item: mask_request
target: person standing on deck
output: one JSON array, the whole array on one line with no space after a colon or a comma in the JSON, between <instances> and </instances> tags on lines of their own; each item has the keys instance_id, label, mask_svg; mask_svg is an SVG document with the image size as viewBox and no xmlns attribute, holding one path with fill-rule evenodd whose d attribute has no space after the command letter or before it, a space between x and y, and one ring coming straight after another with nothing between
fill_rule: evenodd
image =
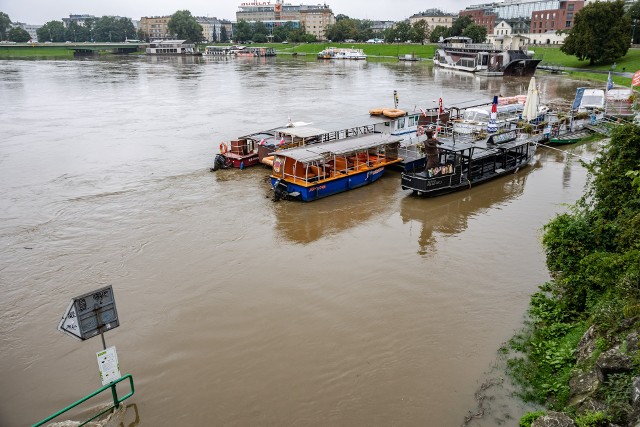
<instances>
[{"instance_id":1,"label":"person standing on deck","mask_svg":"<svg viewBox=\"0 0 640 427\"><path fill-rule=\"evenodd\" d=\"M433 130L429 129L425 131L427 138L424 142L424 150L426 154L427 158L427 162L426 167L427 170L439 166L439 150L437 146L443 144L433 137Z\"/></svg>"}]
</instances>

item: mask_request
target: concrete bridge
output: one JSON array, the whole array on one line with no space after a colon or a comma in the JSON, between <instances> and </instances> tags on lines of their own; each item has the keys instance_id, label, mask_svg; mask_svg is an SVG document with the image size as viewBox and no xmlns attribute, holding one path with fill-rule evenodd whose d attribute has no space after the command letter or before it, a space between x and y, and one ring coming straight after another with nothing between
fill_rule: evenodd
<instances>
[{"instance_id":1,"label":"concrete bridge","mask_svg":"<svg viewBox=\"0 0 640 427\"><path fill-rule=\"evenodd\" d=\"M143 51L148 47L149 43L137 42L121 42L117 43L105 42L58 42L56 43L47 42L43 43L26 43L4 44L0 45L4 48L9 48L13 47L20 48L28 47L49 48L63 48L74 51L74 55L90 55L100 51L111 51L114 53L133 53L139 51Z\"/></svg>"}]
</instances>

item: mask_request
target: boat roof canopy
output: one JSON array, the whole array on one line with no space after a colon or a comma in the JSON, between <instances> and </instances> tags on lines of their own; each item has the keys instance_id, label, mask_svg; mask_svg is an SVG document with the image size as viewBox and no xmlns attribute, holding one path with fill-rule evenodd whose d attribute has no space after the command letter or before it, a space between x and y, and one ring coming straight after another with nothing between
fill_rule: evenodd
<instances>
[{"instance_id":1,"label":"boat roof canopy","mask_svg":"<svg viewBox=\"0 0 640 427\"><path fill-rule=\"evenodd\" d=\"M283 135L287 135L295 137L303 138L307 138L311 137L325 134L330 132L330 131L318 128L307 126L303 126L299 127L287 127L278 129L275 131Z\"/></svg>"},{"instance_id":2,"label":"boat roof canopy","mask_svg":"<svg viewBox=\"0 0 640 427\"><path fill-rule=\"evenodd\" d=\"M400 142L403 138L384 134L371 134L327 143L311 145L284 150L274 153L278 156L287 157L303 163L307 163L322 160L331 155L341 155L353 152L366 150L372 148Z\"/></svg>"}]
</instances>

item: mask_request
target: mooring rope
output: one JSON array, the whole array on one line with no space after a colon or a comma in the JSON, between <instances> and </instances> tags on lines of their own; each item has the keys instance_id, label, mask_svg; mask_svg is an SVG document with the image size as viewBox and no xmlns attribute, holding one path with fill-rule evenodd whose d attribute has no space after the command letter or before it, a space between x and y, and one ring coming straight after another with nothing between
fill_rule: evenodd
<instances>
[{"instance_id":1,"label":"mooring rope","mask_svg":"<svg viewBox=\"0 0 640 427\"><path fill-rule=\"evenodd\" d=\"M542 144L538 142L533 142L538 146L542 146L546 148L564 153L568 155L571 155L579 158L590 163L591 161L592 163L593 159L587 158L571 152L564 150L559 149Z\"/></svg>"}]
</instances>

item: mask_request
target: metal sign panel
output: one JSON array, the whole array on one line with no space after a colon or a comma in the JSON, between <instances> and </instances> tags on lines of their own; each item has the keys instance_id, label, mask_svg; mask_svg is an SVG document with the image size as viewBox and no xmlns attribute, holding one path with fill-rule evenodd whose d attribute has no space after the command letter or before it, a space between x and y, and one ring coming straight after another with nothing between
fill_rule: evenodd
<instances>
[{"instance_id":1,"label":"metal sign panel","mask_svg":"<svg viewBox=\"0 0 640 427\"><path fill-rule=\"evenodd\" d=\"M74 304L73 300L69 306L62 318L57 329L79 340L82 340L77 320L77 316Z\"/></svg>"},{"instance_id":2,"label":"metal sign panel","mask_svg":"<svg viewBox=\"0 0 640 427\"><path fill-rule=\"evenodd\" d=\"M68 334L84 340L91 338L119 326L119 323L112 286L108 286L74 298L67 312L63 317L58 329Z\"/></svg>"}]
</instances>

